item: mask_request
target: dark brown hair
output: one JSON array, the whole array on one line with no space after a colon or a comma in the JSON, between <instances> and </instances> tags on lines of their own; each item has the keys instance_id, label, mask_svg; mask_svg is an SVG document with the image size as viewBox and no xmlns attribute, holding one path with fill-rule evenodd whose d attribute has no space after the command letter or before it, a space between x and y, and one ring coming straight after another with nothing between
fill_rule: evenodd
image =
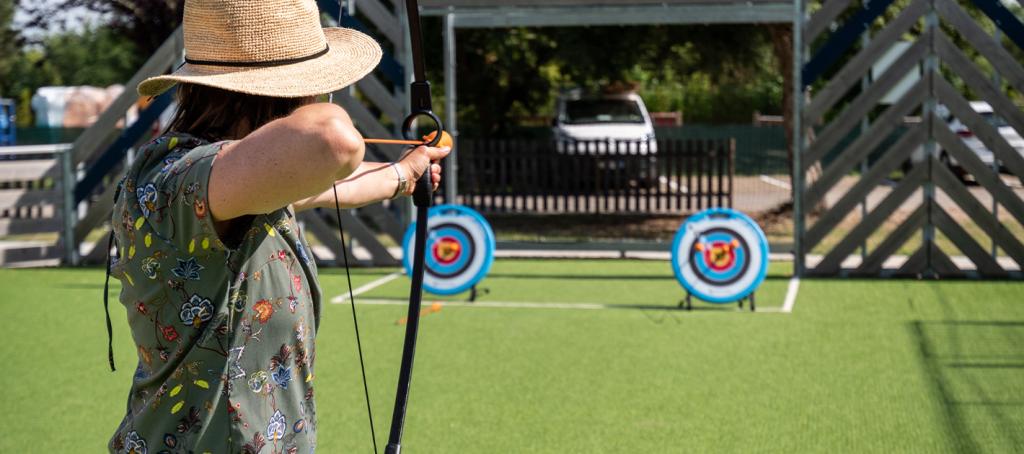
<instances>
[{"instance_id":1,"label":"dark brown hair","mask_svg":"<svg viewBox=\"0 0 1024 454\"><path fill-rule=\"evenodd\" d=\"M240 139L252 131L278 118L285 117L298 108L316 102L316 97L283 98L244 94L196 84L183 83L178 86L176 95L178 107L173 119L168 127L167 132L186 133L207 141L235 140Z\"/></svg>"}]
</instances>

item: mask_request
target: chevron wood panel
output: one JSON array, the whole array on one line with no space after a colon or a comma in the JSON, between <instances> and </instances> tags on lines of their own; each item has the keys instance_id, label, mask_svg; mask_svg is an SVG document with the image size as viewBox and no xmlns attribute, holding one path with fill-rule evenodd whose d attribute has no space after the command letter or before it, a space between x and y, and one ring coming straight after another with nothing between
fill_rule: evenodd
<instances>
[{"instance_id":1,"label":"chevron wood panel","mask_svg":"<svg viewBox=\"0 0 1024 454\"><path fill-rule=\"evenodd\" d=\"M1024 236L1008 227L1014 223L1024 226L1024 199L994 167L984 162L949 125L949 119L938 117L938 105L961 122L993 155L1000 166L1024 184L1024 150L1017 150L985 117L973 110L961 87L986 103L1015 130L1024 134L1024 111L1003 87L1024 93L1024 65L991 34L993 23L1013 43L1024 47L1024 25L997 0L970 0L988 19L975 19L965 8L968 0L915 0L902 9L885 2L829 0L803 23L804 43L824 43L804 56L802 70L809 88L800 113L803 122L817 129L816 139L800 145L801 168L804 174L797 192L802 207L818 207L811 217L800 211L796 239L802 264L811 249L824 257L805 271L807 275L907 276L1024 278ZM911 45L874 80L867 79L873 66L899 41L908 41ZM915 68L923 75L891 105L880 105L880 101ZM967 55L984 56L989 66L984 70ZM990 241L1006 255L1000 259L984 246ZM821 169L812 185L805 184L808 170ZM871 37L858 47L857 26ZM957 33L968 50L959 48L947 33ZM884 14L894 19L871 29ZM904 258L894 257L901 251L911 251ZM979 230L988 238L972 236ZM852 260L861 248L860 260ZM957 165L956 174L947 163ZM992 80L995 73L1003 83ZM1007 265L1007 256L1016 265Z\"/></svg>"},{"instance_id":2,"label":"chevron wood panel","mask_svg":"<svg viewBox=\"0 0 1024 454\"><path fill-rule=\"evenodd\" d=\"M871 125L867 132L861 135L827 166L807 194L808 204L814 204L857 164L865 159L869 153L880 145L903 121L904 116L908 114L926 100L926 92L927 86L923 83L919 83L917 87L910 92L895 105L891 107ZM809 152L807 158L812 157Z\"/></svg>"},{"instance_id":3,"label":"chevron wood panel","mask_svg":"<svg viewBox=\"0 0 1024 454\"><path fill-rule=\"evenodd\" d=\"M806 23L804 32L807 40L811 41L817 38L824 30L830 26L838 15L849 8L853 0L826 0L823 5Z\"/></svg>"},{"instance_id":4,"label":"chevron wood panel","mask_svg":"<svg viewBox=\"0 0 1024 454\"><path fill-rule=\"evenodd\" d=\"M808 247L812 247L816 245L844 218L855 209L857 205L891 173L899 168L900 164L910 158L911 152L923 143L927 136L927 126L923 124L916 127L902 137L900 142L893 146L891 152L887 153L842 196L814 225L807 233L806 240Z\"/></svg>"},{"instance_id":5,"label":"chevron wood panel","mask_svg":"<svg viewBox=\"0 0 1024 454\"><path fill-rule=\"evenodd\" d=\"M334 102L344 107L352 117L357 129L367 137L387 138L399 135L397 128L388 128L376 112L381 112L392 124L399 125L406 115L404 86L395 81L404 78L388 71L389 65L398 66L388 49L400 54L406 49L403 28L399 15L388 5L378 0L359 0L353 13L364 19L365 23L354 17L343 13L333 1L318 1L322 12L326 13L341 24L371 33L382 42L386 54L378 70L356 83L355 87L361 96L355 96L346 88L334 94ZM342 222L347 234L356 240L372 257L362 265L391 266L398 263L377 238L378 231L393 238L404 229L401 220L396 216L386 211L380 203L354 210L343 210ZM314 213L305 213L301 216L308 228L308 232L317 238L334 253L336 258L341 256L342 244L336 220L331 216L324 217ZM394 146L374 145L367 148L376 159L397 160L401 149ZM387 76L396 85L392 87L385 83L378 75ZM350 259L352 244L348 244Z\"/></svg>"},{"instance_id":6,"label":"chevron wood panel","mask_svg":"<svg viewBox=\"0 0 1024 454\"><path fill-rule=\"evenodd\" d=\"M922 15L927 12L928 0L915 0L890 24L884 29L860 52L835 75L826 84L815 96L813 101L807 107L805 111L805 121L817 121L853 86L860 83L861 79L879 57L891 47L892 42L898 39L913 25L919 22Z\"/></svg>"}]
</instances>

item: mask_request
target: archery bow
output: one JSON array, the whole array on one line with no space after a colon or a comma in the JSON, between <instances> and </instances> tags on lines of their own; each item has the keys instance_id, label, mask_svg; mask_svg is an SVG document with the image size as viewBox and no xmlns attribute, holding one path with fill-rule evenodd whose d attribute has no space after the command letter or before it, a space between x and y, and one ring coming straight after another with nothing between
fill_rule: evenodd
<instances>
[{"instance_id":1,"label":"archery bow","mask_svg":"<svg viewBox=\"0 0 1024 454\"><path fill-rule=\"evenodd\" d=\"M388 443L384 454L399 454L411 384L411 377L418 331L421 308L428 212L433 200L431 173L429 167L417 180L412 199L417 208L412 277L402 357ZM400 143L411 145L437 146L442 140L451 140L444 132L443 124L433 111L430 87L425 74L419 13L417 0L405 0L408 21L414 78L410 85L410 113L403 122L402 130L406 141L367 139L366 143ZM374 452L377 453L377 446L355 306L341 216L340 204L335 185L334 192L338 225L342 240L342 247L359 356ZM436 132L420 141L414 138L413 129L415 122L421 117L427 117L436 127Z\"/></svg>"},{"instance_id":2,"label":"archery bow","mask_svg":"<svg viewBox=\"0 0 1024 454\"><path fill-rule=\"evenodd\" d=\"M401 450L401 442L410 390L412 369L414 360L419 323L424 273L425 250L428 227L428 213L432 200L432 188L431 173L428 168L417 182L413 197L413 201L417 209L412 277L404 345L388 444L384 454L399 454ZM412 127L418 117L428 117L436 126L437 132L427 146L436 146L443 137L443 126L439 118L433 113L430 86L425 74L419 13L417 0L405 0L408 21L414 76L413 81L410 85L410 113L403 123L403 135L408 139L413 139Z\"/></svg>"}]
</instances>

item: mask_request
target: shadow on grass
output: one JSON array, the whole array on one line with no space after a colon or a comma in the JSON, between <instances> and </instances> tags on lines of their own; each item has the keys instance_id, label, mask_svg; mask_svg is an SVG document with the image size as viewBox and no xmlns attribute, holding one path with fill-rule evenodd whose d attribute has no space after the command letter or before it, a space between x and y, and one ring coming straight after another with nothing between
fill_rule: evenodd
<instances>
[{"instance_id":1,"label":"shadow on grass","mask_svg":"<svg viewBox=\"0 0 1024 454\"><path fill-rule=\"evenodd\" d=\"M1024 400L999 398L1007 395L1005 386L1016 386L1006 380L1008 372L1018 377L1018 370L1024 368L1020 355L985 352L979 349L990 348L1001 350L1008 345L1011 350L1024 344L1024 321L982 320L963 321L946 319L941 321L913 321L908 323L908 330L919 351L919 358L932 394L940 407L940 415L947 428L947 436L956 452L966 453L1011 451L1024 445L1024 433L1018 423L1024 410ZM955 317L953 309L940 291L935 291L938 303L942 305L948 317ZM975 434L975 427L991 426L996 436Z\"/></svg>"}]
</instances>

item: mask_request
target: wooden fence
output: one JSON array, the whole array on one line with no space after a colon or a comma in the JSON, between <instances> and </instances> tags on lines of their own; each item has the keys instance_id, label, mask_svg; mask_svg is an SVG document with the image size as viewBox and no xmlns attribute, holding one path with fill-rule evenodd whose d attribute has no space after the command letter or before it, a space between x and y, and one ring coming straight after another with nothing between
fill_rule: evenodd
<instances>
[{"instance_id":1,"label":"wooden fence","mask_svg":"<svg viewBox=\"0 0 1024 454\"><path fill-rule=\"evenodd\" d=\"M65 213L64 207L71 206L71 194L65 182L71 178L70 145L55 145L11 147L0 147L0 239L16 239L20 241L0 241L0 266L23 266L56 265L61 259L70 257L75 252L72 244L64 240L71 230L71 216Z\"/></svg>"},{"instance_id":2,"label":"wooden fence","mask_svg":"<svg viewBox=\"0 0 1024 454\"><path fill-rule=\"evenodd\" d=\"M701 140L660 140L656 142L603 141L558 142L547 140L459 139L459 187L458 202L484 212L577 213L671 213L690 212L709 207L727 207L732 205L735 141L731 139Z\"/></svg>"}]
</instances>

